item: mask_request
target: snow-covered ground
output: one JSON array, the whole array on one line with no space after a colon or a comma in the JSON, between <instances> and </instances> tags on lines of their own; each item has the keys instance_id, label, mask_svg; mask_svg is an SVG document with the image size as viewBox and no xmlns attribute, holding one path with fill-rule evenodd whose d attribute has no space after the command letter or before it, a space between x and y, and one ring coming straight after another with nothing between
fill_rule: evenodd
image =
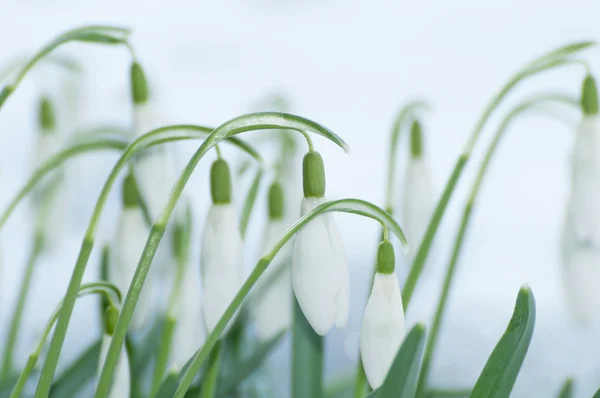
<instances>
[{"instance_id":1,"label":"snow-covered ground","mask_svg":"<svg viewBox=\"0 0 600 398\"><path fill-rule=\"evenodd\" d=\"M536 55L571 41L599 38L600 3L587 0L500 0L356 1L272 0L203 2L186 0L156 1L3 0L0 4L0 62L34 49L63 30L77 25L102 22L132 26L137 53L155 84L162 124L180 122L217 125L232 117L255 109L255 102L270 93L283 92L291 101L291 111L322 123L346 139L353 150L350 156L321 139L315 141L327 164L328 197L359 197L381 204L389 131L394 114L404 102L419 97L430 101L434 110L424 115L427 153L438 192L442 189L459 152L484 105L514 71ZM600 385L600 345L598 325L582 328L570 325L560 279L559 236L568 185L567 161L574 134L564 123L533 115L515 124L500 150L476 208L451 299L432 375L435 386L464 388L473 384L509 319L520 284L529 283L537 300L537 323L531 348L513 394L516 398L554 396L567 375L576 378L576 397L589 397ZM70 215L58 228L68 236L39 264L25 321L28 334L21 341L18 352L24 359L47 316L64 292L100 183L117 157L113 155L93 155L74 162L65 199ZM77 117L79 125L128 124L129 110L126 100L128 54L122 49L72 45L67 52L82 56L85 64L83 93ZM360 321L378 232L376 223L349 216L337 216L352 268L353 309L348 328L331 333L327 340L328 375L354 371ZM28 79L0 113L0 203L3 207L29 174L36 93L56 76L39 73ZM465 196L473 175L470 167L440 230L426 281L411 304L409 320L429 322ZM31 231L27 206L22 206L1 233L3 264L0 295L0 325L7 325L7 312L14 301ZM584 71L576 66L547 74L524 85L509 98L510 102L537 90L550 89L577 95ZM97 324L95 303L90 299L77 306L65 351L69 358L95 337L87 331ZM206 163L192 180L187 191L200 203L207 203ZM100 236L109 238L118 209L116 192L102 220ZM288 374L284 350L278 354L282 387ZM593 68L600 65L600 53L596 49L585 53ZM189 143L179 148L188 155L194 148ZM250 242L260 237L260 228L254 229ZM205 210L196 208L199 226ZM97 268L91 267L86 278L93 279ZM488 127L482 142L493 133ZM253 217L259 225L262 212Z\"/></svg>"}]
</instances>

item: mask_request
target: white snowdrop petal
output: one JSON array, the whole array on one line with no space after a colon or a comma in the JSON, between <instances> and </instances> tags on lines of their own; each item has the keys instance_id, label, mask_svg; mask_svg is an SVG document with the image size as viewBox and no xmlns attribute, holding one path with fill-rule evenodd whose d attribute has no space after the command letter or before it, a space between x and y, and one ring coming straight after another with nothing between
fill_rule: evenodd
<instances>
[{"instance_id":1,"label":"white snowdrop petal","mask_svg":"<svg viewBox=\"0 0 600 398\"><path fill-rule=\"evenodd\" d=\"M112 380L112 385L108 397L111 398L121 398L130 396L130 367L126 349L124 345L121 350ZM100 356L98 366L97 376L96 380L99 380L101 370L106 359L112 337L105 334L102 339Z\"/></svg>"},{"instance_id":2,"label":"white snowdrop petal","mask_svg":"<svg viewBox=\"0 0 600 398\"><path fill-rule=\"evenodd\" d=\"M339 237L333 236L333 245L330 233L334 231L333 222L321 216L311 220L296 237L293 254L292 277L294 291L301 309L316 333L324 335L329 331L337 319L342 325L347 317L349 300L346 295L348 276L345 261L339 258L344 249L339 247ZM323 198L304 198L301 206L303 215L326 200Z\"/></svg>"},{"instance_id":3,"label":"white snowdrop petal","mask_svg":"<svg viewBox=\"0 0 600 398\"><path fill-rule=\"evenodd\" d=\"M209 333L213 330L216 324L241 287L245 279L243 265L243 245L238 226L238 218L236 208L231 204L213 204L209 211L205 225L201 248L201 280L203 291L203 314L206 328ZM229 322L228 327L233 323L234 318Z\"/></svg>"},{"instance_id":4,"label":"white snowdrop petal","mask_svg":"<svg viewBox=\"0 0 600 398\"><path fill-rule=\"evenodd\" d=\"M376 273L371 294L366 307L362 324L360 342L361 356L366 376L373 390L380 387L383 382L399 348L405 336L405 325L404 314L400 290L396 274L384 274Z\"/></svg>"},{"instance_id":5,"label":"white snowdrop petal","mask_svg":"<svg viewBox=\"0 0 600 398\"><path fill-rule=\"evenodd\" d=\"M120 290L124 296L127 294L136 269L147 240L149 232L139 208L124 208L121 214L115 235L111 259L109 262L109 280L113 282ZM131 324L132 330L139 330L146 326L151 316L152 308L152 280L148 278L143 287L135 309Z\"/></svg>"},{"instance_id":6,"label":"white snowdrop petal","mask_svg":"<svg viewBox=\"0 0 600 398\"><path fill-rule=\"evenodd\" d=\"M411 158L408 162L406 174L405 186L402 209L402 225L408 241L412 247L418 248L427 227L435 205L435 200L430 175L426 164L424 158L415 159ZM413 249L412 255L417 252Z\"/></svg>"}]
</instances>

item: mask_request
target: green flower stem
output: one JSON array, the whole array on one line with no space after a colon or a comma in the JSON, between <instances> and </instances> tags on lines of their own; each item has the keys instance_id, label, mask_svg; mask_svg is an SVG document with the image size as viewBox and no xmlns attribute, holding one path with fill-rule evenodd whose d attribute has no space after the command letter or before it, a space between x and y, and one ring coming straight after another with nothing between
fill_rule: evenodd
<instances>
[{"instance_id":1,"label":"green flower stem","mask_svg":"<svg viewBox=\"0 0 600 398\"><path fill-rule=\"evenodd\" d=\"M353 398L364 398L365 394L368 393L367 388L367 382L366 375L360 354L359 352L357 367L358 367L354 385L354 389Z\"/></svg>"},{"instance_id":2,"label":"green flower stem","mask_svg":"<svg viewBox=\"0 0 600 398\"><path fill-rule=\"evenodd\" d=\"M394 121L392 129L392 134L390 138L387 175L387 180L385 198L385 208L389 213L393 213L395 201L394 197L396 182L396 171L398 142L402 131L414 113L421 109L427 109L429 108L428 104L422 101L413 101L404 106L399 112Z\"/></svg>"},{"instance_id":3,"label":"green flower stem","mask_svg":"<svg viewBox=\"0 0 600 398\"><path fill-rule=\"evenodd\" d=\"M0 375L0 380L5 380L7 376L12 372L14 351L16 346L23 315L25 310L27 298L29 293L34 272L35 265L42 251L44 240L44 234L38 230L35 234L31 250L20 287L16 305L12 314L8 335L3 348L3 352L2 365Z\"/></svg>"},{"instance_id":4,"label":"green flower stem","mask_svg":"<svg viewBox=\"0 0 600 398\"><path fill-rule=\"evenodd\" d=\"M94 243L94 237L99 220L111 190L120 172L127 164L130 159L138 152L153 145L158 141L166 142L170 140L198 138L212 130L208 127L188 125L177 125L163 127L152 131L136 139L126 150L115 165L103 187L91 217L69 285L47 356L38 382L35 398L47 398L50 389L68 326L75 302L77 292L81 283ZM227 141L247 151L252 157L263 160L255 151L249 151L250 146L238 140L231 139ZM186 135L181 131L187 131Z\"/></svg>"},{"instance_id":5,"label":"green flower stem","mask_svg":"<svg viewBox=\"0 0 600 398\"><path fill-rule=\"evenodd\" d=\"M256 202L257 195L259 190L262 177L263 173L263 169L259 169L256 174L246 197L240 220L240 233L243 239L245 237L250 218Z\"/></svg>"},{"instance_id":6,"label":"green flower stem","mask_svg":"<svg viewBox=\"0 0 600 398\"><path fill-rule=\"evenodd\" d=\"M511 124L517 117L531 109L550 102L571 105L578 107L578 100L569 97L558 95L540 95L517 106L504 118L490 144L479 169L467 202L463 211L463 215L455 241L452 253L444 279L442 291L437 306L431 331L428 337L421 373L420 382L417 396L424 394L430 369L432 356L436 346L442 321L451 287L464 239L471 217L472 211L484 177L500 142Z\"/></svg>"},{"instance_id":7,"label":"green flower stem","mask_svg":"<svg viewBox=\"0 0 600 398\"><path fill-rule=\"evenodd\" d=\"M169 357L175 328L177 323L175 318L170 314L168 312L164 322L159 351L157 357L153 375L150 397L154 397L158 392L168 365Z\"/></svg>"},{"instance_id":8,"label":"green flower stem","mask_svg":"<svg viewBox=\"0 0 600 398\"><path fill-rule=\"evenodd\" d=\"M317 398L321 398L324 391L323 381L324 345L324 338L316 333L306 319L297 301L294 296L293 322L292 333L292 380L291 384L292 394L292 398L302 398L306 397Z\"/></svg>"},{"instance_id":9,"label":"green flower stem","mask_svg":"<svg viewBox=\"0 0 600 398\"><path fill-rule=\"evenodd\" d=\"M69 159L84 153L107 149L114 150L124 150L127 146L127 142L119 139L100 139L100 140L84 142L76 144L50 157L39 166L27 182L9 202L7 207L0 216L0 229L2 228L17 206L36 186L46 175L63 164Z\"/></svg>"},{"instance_id":10,"label":"green flower stem","mask_svg":"<svg viewBox=\"0 0 600 398\"><path fill-rule=\"evenodd\" d=\"M215 397L215 394L218 380L221 357L221 342L219 341L214 347L211 352L209 359L208 366L207 370L203 378L200 391L199 398L211 398Z\"/></svg>"},{"instance_id":11,"label":"green flower stem","mask_svg":"<svg viewBox=\"0 0 600 398\"><path fill-rule=\"evenodd\" d=\"M356 214L373 218L386 225L399 238L402 243L407 244L401 228L391 216L382 209L368 202L356 199L342 199L323 203L302 217L288 229L280 240L274 245L272 249L261 258L217 323L214 329L208 336L204 344L193 357L189 367L183 371L179 378L180 382L176 391L174 398L183 398L194 378L218 340L225 327L252 288L280 250L295 234L312 220L326 212L336 211Z\"/></svg>"},{"instance_id":12,"label":"green flower stem","mask_svg":"<svg viewBox=\"0 0 600 398\"><path fill-rule=\"evenodd\" d=\"M36 350L29 356L25 366L22 371L12 392L9 398L20 398L24 387L31 373L35 367L38 359L42 352L45 342L51 331L58 316L62 303L61 302L51 316L45 328ZM121 295L117 287L108 283L100 283L83 284L77 297L80 297L91 294L101 294L106 297L109 301L113 301L111 295L113 293L119 302L121 298Z\"/></svg>"},{"instance_id":13,"label":"green flower stem","mask_svg":"<svg viewBox=\"0 0 600 398\"><path fill-rule=\"evenodd\" d=\"M566 59L566 57L576 52L589 47L595 43L586 42L576 46L572 45L561 48L550 53L551 57L550 61L546 61L548 56L544 56L534 61L511 78L501 90L493 97L476 124L465 147L456 164L436 207L420 246L417 252L402 292L404 307L408 307L418 280L421 274L428 256L432 243L446 208L482 131L491 115L515 86L532 76L560 66L566 66L576 64L581 65L582 61ZM558 58L559 53L563 58Z\"/></svg>"},{"instance_id":14,"label":"green flower stem","mask_svg":"<svg viewBox=\"0 0 600 398\"><path fill-rule=\"evenodd\" d=\"M200 160L209 150L220 142L242 132L259 130L276 129L288 129L298 131L308 130L324 136L342 148L347 149L345 142L328 129L310 120L294 115L272 112L264 112L246 115L235 118L218 127L211 133L192 157L176 182L166 203L152 227L143 252L137 267L118 321L100 377L96 394L96 398L106 398L109 392L113 373L118 360L120 350L144 282L153 258L164 233L165 228L186 184Z\"/></svg>"},{"instance_id":15,"label":"green flower stem","mask_svg":"<svg viewBox=\"0 0 600 398\"><path fill-rule=\"evenodd\" d=\"M102 44L126 44L129 33L129 29L119 27L92 25L83 27L70 30L60 35L43 47L20 69L12 83L5 86L0 93L0 110L4 103L16 89L29 71L43 58L58 47L66 43L74 41Z\"/></svg>"}]
</instances>

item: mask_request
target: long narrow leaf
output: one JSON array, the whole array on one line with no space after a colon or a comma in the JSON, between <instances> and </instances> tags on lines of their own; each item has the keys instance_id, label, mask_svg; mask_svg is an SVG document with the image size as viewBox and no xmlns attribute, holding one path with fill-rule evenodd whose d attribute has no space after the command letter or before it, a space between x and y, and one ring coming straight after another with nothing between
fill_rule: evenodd
<instances>
[{"instance_id":1,"label":"long narrow leaf","mask_svg":"<svg viewBox=\"0 0 600 398\"><path fill-rule=\"evenodd\" d=\"M53 384L50 393L50 398L56 398L73 397L79 391L89 382L93 379L97 369L100 352L101 342L98 341L93 344L60 375Z\"/></svg>"},{"instance_id":2,"label":"long narrow leaf","mask_svg":"<svg viewBox=\"0 0 600 398\"><path fill-rule=\"evenodd\" d=\"M514 313L506 330L491 354L471 394L471 398L505 398L509 397L527 352L534 331L536 310L534 296L529 287L525 286L520 289L517 298Z\"/></svg>"},{"instance_id":3,"label":"long narrow leaf","mask_svg":"<svg viewBox=\"0 0 600 398\"><path fill-rule=\"evenodd\" d=\"M573 394L573 380L572 378L568 378L564 383L559 393L558 398L572 398Z\"/></svg>"}]
</instances>

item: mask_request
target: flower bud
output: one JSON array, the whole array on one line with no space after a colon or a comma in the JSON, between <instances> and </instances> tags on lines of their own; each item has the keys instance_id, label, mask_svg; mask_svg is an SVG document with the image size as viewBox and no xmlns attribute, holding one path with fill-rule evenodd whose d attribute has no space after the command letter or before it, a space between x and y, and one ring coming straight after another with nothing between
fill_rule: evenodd
<instances>
[{"instance_id":1,"label":"flower bud","mask_svg":"<svg viewBox=\"0 0 600 398\"><path fill-rule=\"evenodd\" d=\"M393 246L391 242L387 240L383 240L379 245L377 255L377 272L383 274L390 274L394 273L395 269L395 255Z\"/></svg>"},{"instance_id":2,"label":"flower bud","mask_svg":"<svg viewBox=\"0 0 600 398\"><path fill-rule=\"evenodd\" d=\"M105 335L112 336L116 327L118 321L119 315L119 310L115 306L111 305L106 309L104 318L105 322Z\"/></svg>"},{"instance_id":3,"label":"flower bud","mask_svg":"<svg viewBox=\"0 0 600 398\"><path fill-rule=\"evenodd\" d=\"M147 81L144 71L139 63L133 62L131 66L130 72L131 84L131 92L132 100L135 105L139 105L147 103L149 98L149 93Z\"/></svg>"},{"instance_id":4,"label":"flower bud","mask_svg":"<svg viewBox=\"0 0 600 398\"><path fill-rule=\"evenodd\" d=\"M268 196L268 204L269 220L282 220L284 213L284 199L282 187L280 183L275 180L271 185L269 189Z\"/></svg>"},{"instance_id":5,"label":"flower bud","mask_svg":"<svg viewBox=\"0 0 600 398\"><path fill-rule=\"evenodd\" d=\"M423 153L423 149L422 130L421 126L418 120L414 120L411 127L410 142L411 152L412 158L421 158Z\"/></svg>"},{"instance_id":6,"label":"flower bud","mask_svg":"<svg viewBox=\"0 0 600 398\"><path fill-rule=\"evenodd\" d=\"M591 75L587 75L584 80L582 88L581 101L581 107L584 115L598 115L598 99L597 88L595 80Z\"/></svg>"},{"instance_id":7,"label":"flower bud","mask_svg":"<svg viewBox=\"0 0 600 398\"><path fill-rule=\"evenodd\" d=\"M123 182L122 189L122 204L124 208L135 208L139 206L139 193L134 175L131 171L125 178Z\"/></svg>"},{"instance_id":8,"label":"flower bud","mask_svg":"<svg viewBox=\"0 0 600 398\"><path fill-rule=\"evenodd\" d=\"M303 159L303 182L304 198L320 198L324 197L326 185L323 160L321 156L318 152L311 151L306 154Z\"/></svg>"},{"instance_id":9,"label":"flower bud","mask_svg":"<svg viewBox=\"0 0 600 398\"><path fill-rule=\"evenodd\" d=\"M48 134L54 132L56 128L56 119L54 110L53 106L49 97L44 96L40 100L38 107L38 122L40 131L44 134Z\"/></svg>"},{"instance_id":10,"label":"flower bud","mask_svg":"<svg viewBox=\"0 0 600 398\"><path fill-rule=\"evenodd\" d=\"M212 164L210 172L210 184L212 200L213 204L226 204L231 203L231 196L232 186L230 169L227 162L223 159L219 158Z\"/></svg>"}]
</instances>

